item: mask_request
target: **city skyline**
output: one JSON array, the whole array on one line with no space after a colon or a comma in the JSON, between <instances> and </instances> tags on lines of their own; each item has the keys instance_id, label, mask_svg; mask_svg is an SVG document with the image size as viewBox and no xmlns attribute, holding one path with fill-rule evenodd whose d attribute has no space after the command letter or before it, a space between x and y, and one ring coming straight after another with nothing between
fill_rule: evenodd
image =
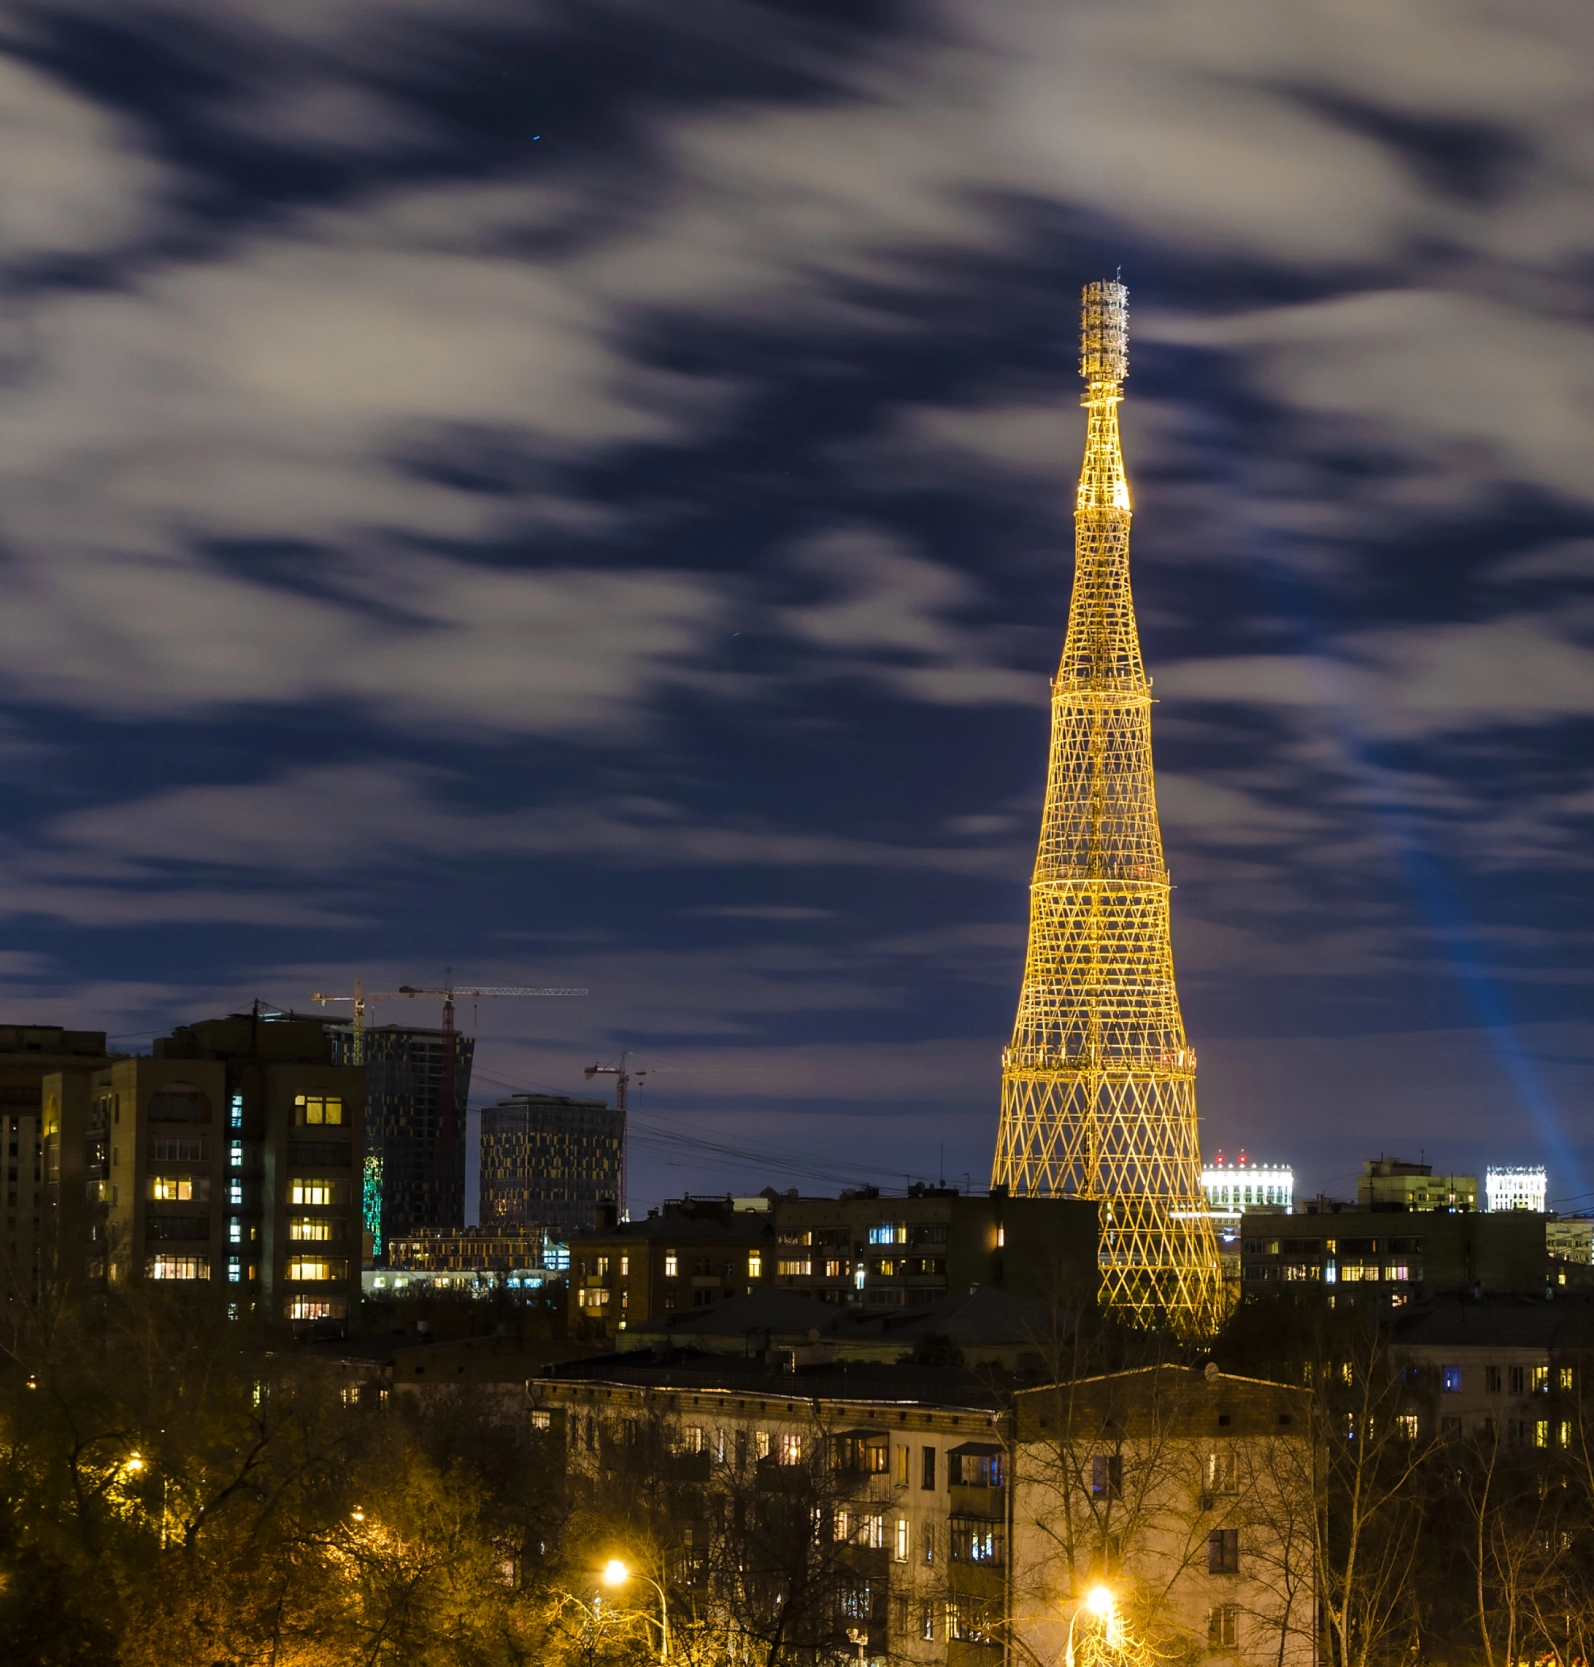
<instances>
[{"instance_id":1,"label":"city skyline","mask_svg":"<svg viewBox=\"0 0 1594 1667\"><path fill-rule=\"evenodd\" d=\"M1078 286L1120 266L1136 302L1135 396L1123 415L1136 489L1135 567L1185 1026L1201 1058L1202 1153L1246 1147L1295 1168L1298 1194L1351 1190L1362 1159L1386 1149L1481 1177L1487 1164L1546 1164L1552 1202L1591 1203L1589 994L1594 402L1590 399L1582 12L1398 13L1381 40L1343 20L1141 11L745 7L666 21L627 6L111 4L6 7L0 415L0 757L8 782L0 1020L106 1029L124 1047L259 998L308 1012L313 991L471 980L589 987L587 999L466 1009L480 1101L522 1089L581 1095L585 1067L634 1051L632 1202L771 1181L812 1186L989 1174L1045 774L1047 693L1071 586ZM419 1001L372 1022L437 1023Z\"/></svg>"}]
</instances>

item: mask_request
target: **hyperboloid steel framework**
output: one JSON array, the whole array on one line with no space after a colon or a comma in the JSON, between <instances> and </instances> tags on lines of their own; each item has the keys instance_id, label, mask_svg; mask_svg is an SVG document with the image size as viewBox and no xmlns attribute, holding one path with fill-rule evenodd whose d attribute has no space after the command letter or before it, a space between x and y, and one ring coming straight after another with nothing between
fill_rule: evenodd
<instances>
[{"instance_id":1,"label":"hyperboloid steel framework","mask_svg":"<svg viewBox=\"0 0 1594 1667\"><path fill-rule=\"evenodd\" d=\"M1150 730L1151 686L1142 662L1129 578L1130 500L1119 439L1118 408L1127 371L1127 290L1114 280L1084 289L1081 364L1088 418L1086 450L1077 493L1075 574L1065 645L1053 689L1049 776L1034 879L1026 967L1011 1044L1004 1054L1002 1111L992 1179L1016 1196L1088 1197L1101 1201L1100 1288L1104 1305L1141 1324L1165 1322L1190 1335L1210 1332L1223 1313L1223 1287L1217 1247L1201 1187L1193 1053L1185 1036L1175 982L1169 919L1170 883L1164 862L1155 798Z\"/></svg>"}]
</instances>

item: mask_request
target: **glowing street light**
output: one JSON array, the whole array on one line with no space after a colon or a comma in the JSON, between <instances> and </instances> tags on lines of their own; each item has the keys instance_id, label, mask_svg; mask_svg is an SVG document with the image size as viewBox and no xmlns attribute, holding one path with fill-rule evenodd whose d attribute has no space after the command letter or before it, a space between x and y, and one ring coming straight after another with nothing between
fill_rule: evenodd
<instances>
[{"instance_id":1,"label":"glowing street light","mask_svg":"<svg viewBox=\"0 0 1594 1667\"><path fill-rule=\"evenodd\" d=\"M658 1594L660 1601L660 1633L661 1643L659 1660L664 1661L669 1659L670 1653L666 1594L660 1584L646 1575L636 1574L621 1559L613 1558L606 1563L602 1573L604 1583L612 1587L622 1585L634 1576L652 1586Z\"/></svg>"},{"instance_id":2,"label":"glowing street light","mask_svg":"<svg viewBox=\"0 0 1594 1667\"><path fill-rule=\"evenodd\" d=\"M1064 1657L1065 1667L1074 1667L1074 1634L1079 1615L1086 1610L1096 1619L1105 1623L1106 1641L1110 1648L1120 1647L1123 1641L1122 1621L1117 1612L1115 1596L1111 1590L1102 1584L1092 1588L1076 1606L1070 1620Z\"/></svg>"}]
</instances>

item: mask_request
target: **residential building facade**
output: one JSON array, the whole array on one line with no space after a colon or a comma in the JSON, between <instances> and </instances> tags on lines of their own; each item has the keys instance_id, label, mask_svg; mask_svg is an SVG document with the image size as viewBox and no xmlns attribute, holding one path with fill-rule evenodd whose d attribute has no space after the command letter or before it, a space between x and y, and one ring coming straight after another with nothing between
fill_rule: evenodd
<instances>
[{"instance_id":1,"label":"residential building facade","mask_svg":"<svg viewBox=\"0 0 1594 1667\"><path fill-rule=\"evenodd\" d=\"M1471 1290L1543 1294L1548 1269L1545 1218L1537 1214L1368 1209L1319 1200L1308 1202L1305 1214L1248 1213L1241 1220L1242 1284L1246 1293L1280 1289L1319 1289L1339 1301L1364 1297L1403 1303L1438 1291Z\"/></svg>"},{"instance_id":2,"label":"residential building facade","mask_svg":"<svg viewBox=\"0 0 1594 1667\"><path fill-rule=\"evenodd\" d=\"M950 1295L990 1284L1073 1307L1096 1296L1099 1235L1095 1201L1010 1196L1000 1187L987 1196L964 1196L954 1189L914 1186L903 1196L882 1197L873 1187L844 1193L837 1199L805 1197L794 1192L769 1196L775 1235L774 1283L816 1300L879 1310L939 1303Z\"/></svg>"},{"instance_id":3,"label":"residential building facade","mask_svg":"<svg viewBox=\"0 0 1594 1667\"><path fill-rule=\"evenodd\" d=\"M1363 1174L1358 1178L1357 1205L1365 1209L1477 1211L1479 1188L1476 1176L1434 1175L1432 1165L1381 1157L1363 1162Z\"/></svg>"},{"instance_id":4,"label":"residential building facade","mask_svg":"<svg viewBox=\"0 0 1594 1667\"><path fill-rule=\"evenodd\" d=\"M1303 1389L1183 1367L1159 1366L1017 1392L1009 1607L1020 1660L1062 1661L1072 1639L1087 1656L1090 1629L1119 1629L1111 1659L1212 1659L1277 1667L1311 1667L1317 1658L1317 1609L1312 1546L1318 1487L1309 1393ZM1085 1600L1096 1587L1111 1593L1111 1608L1095 1614Z\"/></svg>"},{"instance_id":5,"label":"residential building facade","mask_svg":"<svg viewBox=\"0 0 1594 1667\"><path fill-rule=\"evenodd\" d=\"M644 1372L640 1379L541 1377L528 1386L538 1417L557 1423L574 1483L595 1500L645 1474L677 1485L674 1533L664 1535L667 1562L653 1573L673 1588L672 1625L711 1628L715 1637L739 1636L751 1659L762 1659L773 1636L817 1659L980 1664L1001 1663L1009 1525L1005 1468L1011 1417L1003 1407L938 1399L903 1376L891 1402L848 1395L840 1384L814 1381L803 1392L753 1377L678 1387ZM749 1534L760 1545L763 1587L738 1574ZM782 1615L782 1604L795 1592L801 1608Z\"/></svg>"},{"instance_id":6,"label":"residential building facade","mask_svg":"<svg viewBox=\"0 0 1594 1667\"><path fill-rule=\"evenodd\" d=\"M29 1301L39 1294L46 1279L75 1272L92 1226L81 1170L84 1131L80 1125L64 1148L58 1099L52 1108L44 1093L45 1079L56 1075L80 1083L115 1056L108 1054L104 1032L70 1030L50 1025L0 1026L0 1130L3 1189L3 1235L0 1239L0 1301Z\"/></svg>"},{"instance_id":7,"label":"residential building facade","mask_svg":"<svg viewBox=\"0 0 1594 1667\"><path fill-rule=\"evenodd\" d=\"M88 1084L91 1136L103 1143L105 1176L98 1184L105 1210L105 1277L114 1285L149 1279L224 1287L239 1306L284 1324L346 1328L357 1320L360 1286L359 1165L364 1133L363 1070L333 1063L332 1046L320 1023L251 1014L197 1023L154 1042L152 1057L124 1060L94 1073Z\"/></svg>"},{"instance_id":8,"label":"residential building facade","mask_svg":"<svg viewBox=\"0 0 1594 1667\"><path fill-rule=\"evenodd\" d=\"M773 1191L751 1198L690 1198L670 1202L644 1220L609 1225L571 1239L571 1334L607 1336L737 1295L773 1288L839 1307L888 1316L990 1285L1069 1308L1094 1300L1098 1282L1096 1204L1086 1200L961 1196L950 1189L915 1187L904 1196L883 1197L871 1187L828 1199Z\"/></svg>"}]
</instances>

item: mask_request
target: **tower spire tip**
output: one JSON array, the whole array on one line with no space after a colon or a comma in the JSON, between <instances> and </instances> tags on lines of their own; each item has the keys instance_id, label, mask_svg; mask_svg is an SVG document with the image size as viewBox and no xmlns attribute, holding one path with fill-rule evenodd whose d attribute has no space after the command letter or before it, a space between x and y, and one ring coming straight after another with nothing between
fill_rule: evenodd
<instances>
[{"instance_id":1,"label":"tower spire tip","mask_svg":"<svg viewBox=\"0 0 1594 1667\"><path fill-rule=\"evenodd\" d=\"M1127 288L1118 278L1098 280L1083 286L1080 372L1086 383L1119 383L1128 376L1127 345L1128 326Z\"/></svg>"}]
</instances>

